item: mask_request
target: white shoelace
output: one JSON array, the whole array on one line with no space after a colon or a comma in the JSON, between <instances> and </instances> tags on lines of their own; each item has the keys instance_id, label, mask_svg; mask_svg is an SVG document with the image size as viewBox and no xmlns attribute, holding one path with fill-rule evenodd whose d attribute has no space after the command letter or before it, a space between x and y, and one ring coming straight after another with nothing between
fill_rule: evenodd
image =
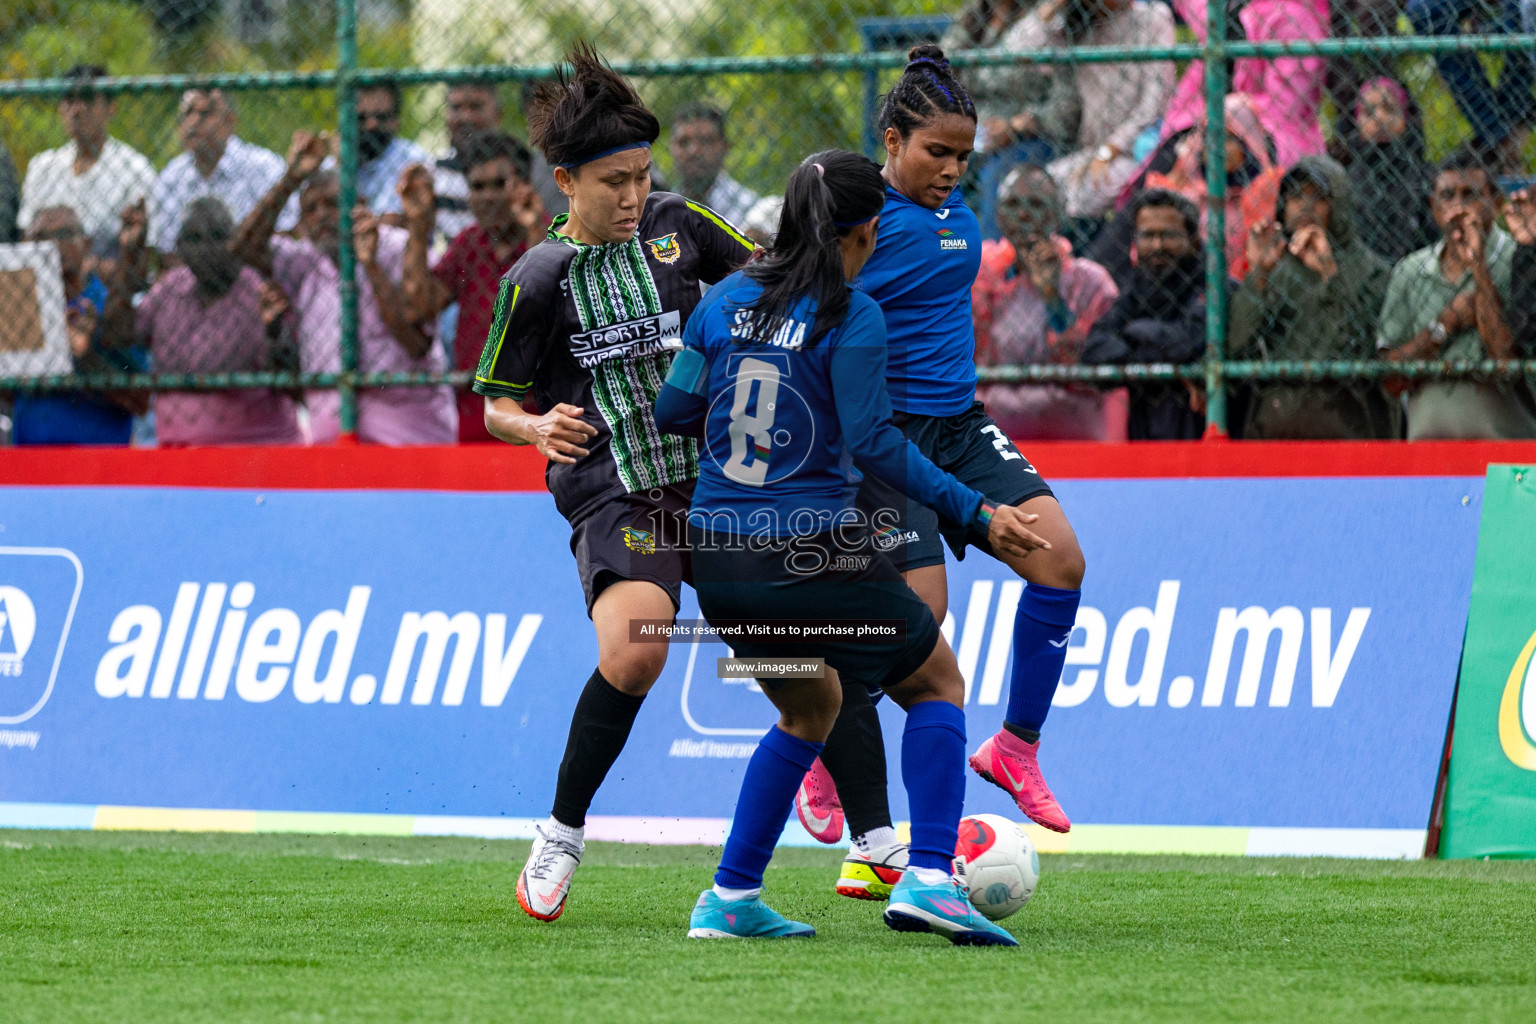
<instances>
[{"instance_id":1,"label":"white shoelace","mask_svg":"<svg viewBox=\"0 0 1536 1024\"><path fill-rule=\"evenodd\" d=\"M583 851L581 847L560 837L550 835L541 827L536 825L536 831L545 842L534 861L530 873L535 878L544 879L548 877L561 857L567 855L571 856L579 864Z\"/></svg>"}]
</instances>

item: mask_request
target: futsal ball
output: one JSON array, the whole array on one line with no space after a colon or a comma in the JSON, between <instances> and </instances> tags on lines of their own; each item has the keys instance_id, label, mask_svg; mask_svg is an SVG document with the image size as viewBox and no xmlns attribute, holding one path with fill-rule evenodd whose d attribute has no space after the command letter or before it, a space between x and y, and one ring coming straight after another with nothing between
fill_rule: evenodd
<instances>
[{"instance_id":1,"label":"futsal ball","mask_svg":"<svg viewBox=\"0 0 1536 1024\"><path fill-rule=\"evenodd\" d=\"M999 815L981 814L962 818L959 824L959 836L954 859L955 873L967 883L971 902L986 918L996 921L1006 918L1020 910L1032 896L1039 881L1039 856L1032 843L1021 826Z\"/></svg>"}]
</instances>

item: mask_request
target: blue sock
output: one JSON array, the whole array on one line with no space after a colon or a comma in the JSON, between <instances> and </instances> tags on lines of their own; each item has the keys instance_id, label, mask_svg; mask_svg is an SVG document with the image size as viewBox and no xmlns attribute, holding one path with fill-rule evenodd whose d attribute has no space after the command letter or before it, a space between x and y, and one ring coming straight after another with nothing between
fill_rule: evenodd
<instances>
[{"instance_id":1,"label":"blue sock","mask_svg":"<svg viewBox=\"0 0 1536 1024\"><path fill-rule=\"evenodd\" d=\"M1013 663L1009 697L1004 720L1014 733L1023 730L1038 734L1046 718L1063 669L1067 643L1074 625L1081 594L1080 590L1065 590L1030 583L1026 586L1018 604L1013 633Z\"/></svg>"},{"instance_id":2,"label":"blue sock","mask_svg":"<svg viewBox=\"0 0 1536 1024\"><path fill-rule=\"evenodd\" d=\"M733 821L714 881L723 888L752 889L762 886L762 878L792 807L795 794L805 775L821 752L823 745L799 739L774 726L760 741L748 764Z\"/></svg>"},{"instance_id":3,"label":"blue sock","mask_svg":"<svg viewBox=\"0 0 1536 1024\"><path fill-rule=\"evenodd\" d=\"M909 865L918 868L933 868L950 872L957 840L958 822L962 814L965 784L965 718L961 709L944 701L935 700L915 704L908 710L901 748L902 776L908 795L911 826Z\"/></svg>"}]
</instances>

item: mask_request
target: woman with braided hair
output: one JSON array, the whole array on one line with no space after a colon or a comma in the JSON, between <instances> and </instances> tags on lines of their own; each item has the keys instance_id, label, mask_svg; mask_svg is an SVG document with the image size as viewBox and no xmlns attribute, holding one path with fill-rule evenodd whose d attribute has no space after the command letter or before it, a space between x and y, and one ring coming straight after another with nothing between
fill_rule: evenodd
<instances>
[{"instance_id":1,"label":"woman with braided hair","mask_svg":"<svg viewBox=\"0 0 1536 1024\"><path fill-rule=\"evenodd\" d=\"M884 315L888 336L887 381L897 424L926 458L995 504L1013 506L1036 518L1030 528L1046 542L1024 556L996 549L972 530L871 476L864 478L857 501L872 522L890 524L877 535L884 552L941 623L948 609L943 543L963 559L969 544L999 559L1027 582L1012 625L1013 669L1004 726L969 758L973 771L1004 789L1026 815L1047 828L1066 833L1071 823L1044 781L1037 759L1040 732L1060 677L1077 609L1085 562L1070 523L1045 481L977 402L971 292L981 261L981 227L957 189L971 154L976 126L976 108L938 46L915 46L900 80L884 98L878 122L887 159L881 174L887 187L877 244L855 285L876 301ZM865 680L844 678L842 709L819 760L807 775L795 802L803 824L824 843L838 840L845 815L853 843L837 886L839 894L884 901L907 864L908 849L897 841L887 801L883 738Z\"/></svg>"}]
</instances>

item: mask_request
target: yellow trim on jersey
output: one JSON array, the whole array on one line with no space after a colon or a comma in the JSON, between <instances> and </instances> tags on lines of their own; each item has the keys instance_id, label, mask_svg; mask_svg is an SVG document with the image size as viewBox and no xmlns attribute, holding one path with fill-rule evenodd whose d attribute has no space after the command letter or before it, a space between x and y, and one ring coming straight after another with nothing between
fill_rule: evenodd
<instances>
[{"instance_id":1,"label":"yellow trim on jersey","mask_svg":"<svg viewBox=\"0 0 1536 1024\"><path fill-rule=\"evenodd\" d=\"M686 206L715 224L750 251L755 250L758 246L753 242L746 238L734 227L713 211L702 205L689 200L685 200Z\"/></svg>"},{"instance_id":2,"label":"yellow trim on jersey","mask_svg":"<svg viewBox=\"0 0 1536 1024\"><path fill-rule=\"evenodd\" d=\"M512 296L506 312L501 335L498 339L489 364L493 370L499 358L499 354L506 337L520 292L520 285L514 285ZM500 381L490 377L481 376L477 373L475 380L479 382L504 387L525 391L531 388L531 382L524 384Z\"/></svg>"}]
</instances>

